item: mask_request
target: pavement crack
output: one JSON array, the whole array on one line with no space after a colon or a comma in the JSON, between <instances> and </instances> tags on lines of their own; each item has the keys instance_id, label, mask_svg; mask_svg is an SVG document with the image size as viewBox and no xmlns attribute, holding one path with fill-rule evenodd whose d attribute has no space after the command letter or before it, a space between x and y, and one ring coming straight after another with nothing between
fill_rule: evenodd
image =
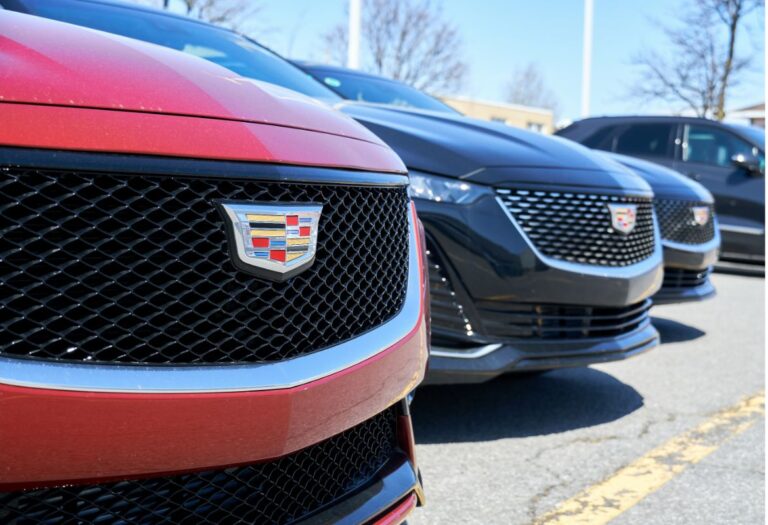
<instances>
[{"instance_id":1,"label":"pavement crack","mask_svg":"<svg viewBox=\"0 0 768 525\"><path fill-rule=\"evenodd\" d=\"M573 482L569 479L563 477L559 471L539 462L545 454L579 444L599 444L609 441L622 439L622 437L615 435L607 435L609 436L591 437L577 437L556 445L539 449L529 461L558 481L554 483L549 484L529 498L527 504L527 515L533 523L539 514L539 507L540 503L557 489L562 488L566 488Z\"/></svg>"},{"instance_id":2,"label":"pavement crack","mask_svg":"<svg viewBox=\"0 0 768 525\"><path fill-rule=\"evenodd\" d=\"M559 444L539 449L529 460L534 465L548 474L557 481L549 484L529 498L527 504L527 514L533 524L539 515L539 507L542 501L551 495L555 490L568 487L572 484L572 480L563 477L560 471L550 468L546 463L541 461L544 456L552 452L568 448L577 444L596 445L611 441L628 440L639 440L651 434L652 429L658 424L674 422L677 418L676 413L669 412L661 417L653 418L646 421L635 435L624 436L613 434L602 436L584 436L573 438Z\"/></svg>"},{"instance_id":3,"label":"pavement crack","mask_svg":"<svg viewBox=\"0 0 768 525\"><path fill-rule=\"evenodd\" d=\"M669 423L674 422L677 418L677 414L670 412L665 415L665 417L661 418L652 418L645 422L642 427L639 433L637 434L636 439L640 439L646 436L650 435L650 432L653 427L661 423Z\"/></svg>"}]
</instances>

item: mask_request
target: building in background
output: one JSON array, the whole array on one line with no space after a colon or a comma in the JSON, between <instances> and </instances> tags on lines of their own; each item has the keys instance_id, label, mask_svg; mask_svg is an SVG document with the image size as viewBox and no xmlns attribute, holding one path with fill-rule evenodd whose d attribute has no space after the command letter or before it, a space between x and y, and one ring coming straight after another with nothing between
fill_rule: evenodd
<instances>
[{"instance_id":1,"label":"building in background","mask_svg":"<svg viewBox=\"0 0 768 525\"><path fill-rule=\"evenodd\" d=\"M765 102L731 111L727 113L726 118L729 121L744 123L762 128L765 128Z\"/></svg>"},{"instance_id":2,"label":"building in background","mask_svg":"<svg viewBox=\"0 0 768 525\"><path fill-rule=\"evenodd\" d=\"M507 103L485 101L462 97L440 97L444 102L467 116L480 119L504 123L508 125L546 134L551 134L554 129L554 115L552 110Z\"/></svg>"}]
</instances>

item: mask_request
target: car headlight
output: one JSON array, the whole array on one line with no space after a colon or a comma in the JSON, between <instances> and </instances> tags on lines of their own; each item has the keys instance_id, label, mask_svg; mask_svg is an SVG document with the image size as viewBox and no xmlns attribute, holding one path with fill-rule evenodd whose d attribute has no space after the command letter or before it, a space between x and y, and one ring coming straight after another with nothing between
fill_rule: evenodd
<instances>
[{"instance_id":1,"label":"car headlight","mask_svg":"<svg viewBox=\"0 0 768 525\"><path fill-rule=\"evenodd\" d=\"M409 195L415 199L422 199L437 202L442 202L458 204L468 204L473 202L485 195L492 195L493 191L488 187L470 183L461 180L439 177L411 171L409 174L410 178Z\"/></svg>"}]
</instances>

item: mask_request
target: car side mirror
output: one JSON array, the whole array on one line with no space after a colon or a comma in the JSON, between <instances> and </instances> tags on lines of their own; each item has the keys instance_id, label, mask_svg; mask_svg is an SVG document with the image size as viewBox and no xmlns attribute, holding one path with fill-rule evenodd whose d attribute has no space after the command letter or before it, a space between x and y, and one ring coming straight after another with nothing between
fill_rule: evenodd
<instances>
[{"instance_id":1,"label":"car side mirror","mask_svg":"<svg viewBox=\"0 0 768 525\"><path fill-rule=\"evenodd\" d=\"M731 162L736 166L745 170L754 176L759 176L763 175L763 167L760 161L756 156L740 153L731 157Z\"/></svg>"}]
</instances>

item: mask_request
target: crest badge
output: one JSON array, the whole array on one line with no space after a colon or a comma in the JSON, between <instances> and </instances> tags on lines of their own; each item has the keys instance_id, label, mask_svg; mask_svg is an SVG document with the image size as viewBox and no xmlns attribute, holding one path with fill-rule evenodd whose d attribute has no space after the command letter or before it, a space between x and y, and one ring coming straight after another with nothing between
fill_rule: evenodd
<instances>
[{"instance_id":1,"label":"crest badge","mask_svg":"<svg viewBox=\"0 0 768 525\"><path fill-rule=\"evenodd\" d=\"M227 229L232 261L239 269L266 279L282 282L309 268L315 259L319 221L322 211L322 204L277 203L263 204L240 202L219 202L220 208L229 223Z\"/></svg>"},{"instance_id":2,"label":"crest badge","mask_svg":"<svg viewBox=\"0 0 768 525\"><path fill-rule=\"evenodd\" d=\"M710 219L710 211L709 207L705 206L700 206L696 207L692 207L691 209L693 216L694 223L697 225L702 226L706 225Z\"/></svg>"},{"instance_id":3,"label":"crest badge","mask_svg":"<svg viewBox=\"0 0 768 525\"><path fill-rule=\"evenodd\" d=\"M637 206L632 204L608 204L611 215L612 226L614 230L627 235L635 228L637 215Z\"/></svg>"}]
</instances>

